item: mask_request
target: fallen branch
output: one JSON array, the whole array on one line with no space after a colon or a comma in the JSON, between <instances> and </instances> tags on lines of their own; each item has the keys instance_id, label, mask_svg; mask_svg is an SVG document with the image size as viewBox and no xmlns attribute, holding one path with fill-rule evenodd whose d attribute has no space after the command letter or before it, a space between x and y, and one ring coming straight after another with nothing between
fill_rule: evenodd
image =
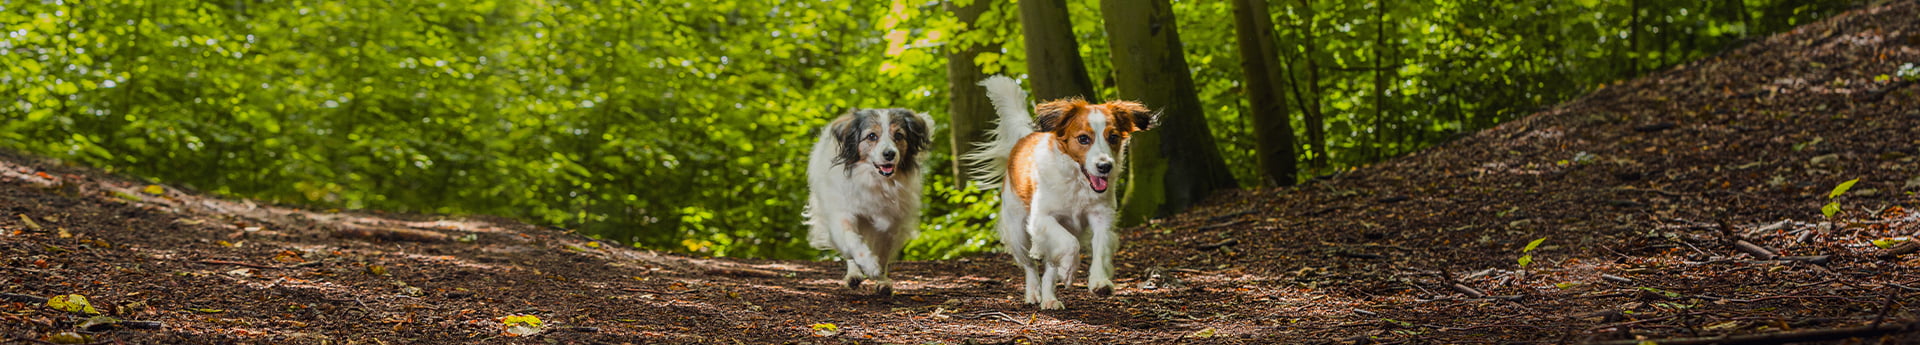
<instances>
[{"instance_id":1,"label":"fallen branch","mask_svg":"<svg viewBox=\"0 0 1920 345\"><path fill-rule=\"evenodd\" d=\"M696 289L691 289L683 291L673 292L653 290L637 288L622 288L619 290L630 292L638 292L662 295L674 295L690 293L700 291Z\"/></svg>"},{"instance_id":2,"label":"fallen branch","mask_svg":"<svg viewBox=\"0 0 1920 345\"><path fill-rule=\"evenodd\" d=\"M1908 241L1890 248L1875 256L1883 260L1895 260L1904 255L1914 253L1920 250L1920 243L1913 241Z\"/></svg>"},{"instance_id":3,"label":"fallen branch","mask_svg":"<svg viewBox=\"0 0 1920 345\"><path fill-rule=\"evenodd\" d=\"M1230 238L1219 242L1199 245L1194 248L1205 251L1209 251L1224 248L1222 247L1234 246L1240 243L1237 239Z\"/></svg>"},{"instance_id":4,"label":"fallen branch","mask_svg":"<svg viewBox=\"0 0 1920 345\"><path fill-rule=\"evenodd\" d=\"M285 267L271 266L247 263L243 262L220 260L197 260L198 263L214 265L230 265L264 269L282 269Z\"/></svg>"},{"instance_id":5,"label":"fallen branch","mask_svg":"<svg viewBox=\"0 0 1920 345\"><path fill-rule=\"evenodd\" d=\"M1920 322L1853 327L1738 335L1726 335L1714 337L1689 337L1658 339L1627 339L1587 343L1591 345L1631 345L1649 343L1655 343L1665 345L1699 345L1712 344L1729 345L1752 344L1773 344L1807 342L1869 337L1890 334L1920 331Z\"/></svg>"},{"instance_id":6,"label":"fallen branch","mask_svg":"<svg viewBox=\"0 0 1920 345\"><path fill-rule=\"evenodd\" d=\"M742 277L775 278L781 276L777 272L748 268L710 267L705 272L710 275L722 275Z\"/></svg>"},{"instance_id":7,"label":"fallen branch","mask_svg":"<svg viewBox=\"0 0 1920 345\"><path fill-rule=\"evenodd\" d=\"M89 332L101 332L116 329L160 329L164 327L164 323L156 321L118 321L116 322L110 322L87 325L84 329Z\"/></svg>"},{"instance_id":8,"label":"fallen branch","mask_svg":"<svg viewBox=\"0 0 1920 345\"><path fill-rule=\"evenodd\" d=\"M1735 242L1734 243L1734 247L1753 256L1759 260L1766 260L1775 258L1777 255L1772 251L1760 246L1744 240L1740 240Z\"/></svg>"},{"instance_id":9,"label":"fallen branch","mask_svg":"<svg viewBox=\"0 0 1920 345\"><path fill-rule=\"evenodd\" d=\"M42 297L22 294L0 293L0 300L11 301L32 304L44 304L49 299Z\"/></svg>"},{"instance_id":10,"label":"fallen branch","mask_svg":"<svg viewBox=\"0 0 1920 345\"><path fill-rule=\"evenodd\" d=\"M391 241L426 242L445 242L451 240L451 236L439 232L387 227L375 227L346 223L336 224L332 233L334 237L386 240Z\"/></svg>"},{"instance_id":11,"label":"fallen branch","mask_svg":"<svg viewBox=\"0 0 1920 345\"><path fill-rule=\"evenodd\" d=\"M1459 283L1449 284L1450 288L1462 293L1471 298L1484 298L1488 296L1485 293Z\"/></svg>"}]
</instances>

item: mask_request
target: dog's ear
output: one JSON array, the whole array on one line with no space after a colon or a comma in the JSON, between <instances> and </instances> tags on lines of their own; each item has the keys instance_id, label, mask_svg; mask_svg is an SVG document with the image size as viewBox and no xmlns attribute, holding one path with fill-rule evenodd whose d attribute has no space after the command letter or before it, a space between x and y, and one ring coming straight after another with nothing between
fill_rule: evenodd
<instances>
[{"instance_id":1,"label":"dog's ear","mask_svg":"<svg viewBox=\"0 0 1920 345\"><path fill-rule=\"evenodd\" d=\"M836 165L846 165L850 171L853 167L851 163L859 161L861 157L859 150L860 139L859 135L862 128L866 127L866 116L862 115L863 110L855 109L844 115L839 117L829 124L829 130L833 137L838 138L838 153L832 162Z\"/></svg>"},{"instance_id":2,"label":"dog's ear","mask_svg":"<svg viewBox=\"0 0 1920 345\"><path fill-rule=\"evenodd\" d=\"M932 120L928 115L917 113L910 109L890 109L893 121L901 128L902 140L905 144L902 154L904 158L898 163L900 170L910 172L915 170L921 157L931 146L934 130Z\"/></svg>"},{"instance_id":3,"label":"dog's ear","mask_svg":"<svg viewBox=\"0 0 1920 345\"><path fill-rule=\"evenodd\" d=\"M1121 128L1126 128L1130 131L1144 131L1158 126L1158 115L1136 102L1116 100L1103 104L1108 110L1114 112L1114 116Z\"/></svg>"},{"instance_id":4,"label":"dog's ear","mask_svg":"<svg viewBox=\"0 0 1920 345\"><path fill-rule=\"evenodd\" d=\"M1036 123L1038 132L1056 132L1064 129L1072 116L1080 108L1086 106L1086 102L1078 98L1066 98L1036 105L1035 112L1037 116Z\"/></svg>"}]
</instances>

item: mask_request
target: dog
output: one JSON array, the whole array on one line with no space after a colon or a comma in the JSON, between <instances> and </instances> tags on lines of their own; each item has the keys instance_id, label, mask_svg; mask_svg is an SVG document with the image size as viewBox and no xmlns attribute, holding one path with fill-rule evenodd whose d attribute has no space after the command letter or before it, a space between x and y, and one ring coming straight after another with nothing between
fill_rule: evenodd
<instances>
[{"instance_id":1,"label":"dog","mask_svg":"<svg viewBox=\"0 0 1920 345\"><path fill-rule=\"evenodd\" d=\"M1025 302L1046 309L1061 309L1065 305L1057 298L1055 283L1070 287L1082 246L1090 246L1091 266L1088 272L1088 289L1099 296L1112 295L1113 255L1119 243L1112 229L1118 217L1115 193L1108 193L1112 177L1120 176L1130 135L1155 127L1156 115L1138 103L1119 100L1095 105L1078 98L1056 100L1033 106L1038 121L1028 114L1026 94L1013 79L996 75L981 82L999 115L998 126L978 149L963 156L974 165L973 177L985 188L999 188L1002 202L997 229L1003 244L1025 273Z\"/></svg>"},{"instance_id":2,"label":"dog","mask_svg":"<svg viewBox=\"0 0 1920 345\"><path fill-rule=\"evenodd\" d=\"M820 135L810 154L808 169L809 200L805 216L810 227L808 243L816 249L835 251L847 264L846 287L857 291L865 278L875 280L875 295L892 294L892 281L887 277L890 266L897 258L905 244L916 236L920 213L924 163L931 141L932 120L928 115L905 109L854 109L830 122Z\"/></svg>"}]
</instances>

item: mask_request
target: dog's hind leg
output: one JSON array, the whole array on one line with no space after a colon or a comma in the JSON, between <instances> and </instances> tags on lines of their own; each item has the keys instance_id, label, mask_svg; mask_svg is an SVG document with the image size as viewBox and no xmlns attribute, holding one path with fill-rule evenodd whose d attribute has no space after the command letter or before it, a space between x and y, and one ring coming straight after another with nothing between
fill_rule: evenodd
<instances>
[{"instance_id":1,"label":"dog's hind leg","mask_svg":"<svg viewBox=\"0 0 1920 345\"><path fill-rule=\"evenodd\" d=\"M1002 188L1001 199L1002 205L996 229L1000 236L1001 242L1014 261L1024 272L1024 304L1037 304L1041 282L1040 272L1035 260L1030 254L1030 239L1026 230L1027 210L1011 187Z\"/></svg>"}]
</instances>

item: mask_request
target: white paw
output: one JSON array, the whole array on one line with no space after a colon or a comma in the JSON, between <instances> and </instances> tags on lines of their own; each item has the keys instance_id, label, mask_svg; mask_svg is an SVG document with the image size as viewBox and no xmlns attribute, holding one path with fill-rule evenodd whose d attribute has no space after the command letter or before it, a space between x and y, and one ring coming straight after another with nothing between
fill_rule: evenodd
<instances>
[{"instance_id":1,"label":"white paw","mask_svg":"<svg viewBox=\"0 0 1920 345\"><path fill-rule=\"evenodd\" d=\"M1040 308L1044 310L1058 310L1064 308L1064 303L1056 299L1057 300L1047 300L1040 303Z\"/></svg>"},{"instance_id":2,"label":"white paw","mask_svg":"<svg viewBox=\"0 0 1920 345\"><path fill-rule=\"evenodd\" d=\"M1097 282L1093 282L1088 285L1089 291L1096 295L1098 295L1103 297L1112 295L1115 288L1111 281L1099 281Z\"/></svg>"}]
</instances>

